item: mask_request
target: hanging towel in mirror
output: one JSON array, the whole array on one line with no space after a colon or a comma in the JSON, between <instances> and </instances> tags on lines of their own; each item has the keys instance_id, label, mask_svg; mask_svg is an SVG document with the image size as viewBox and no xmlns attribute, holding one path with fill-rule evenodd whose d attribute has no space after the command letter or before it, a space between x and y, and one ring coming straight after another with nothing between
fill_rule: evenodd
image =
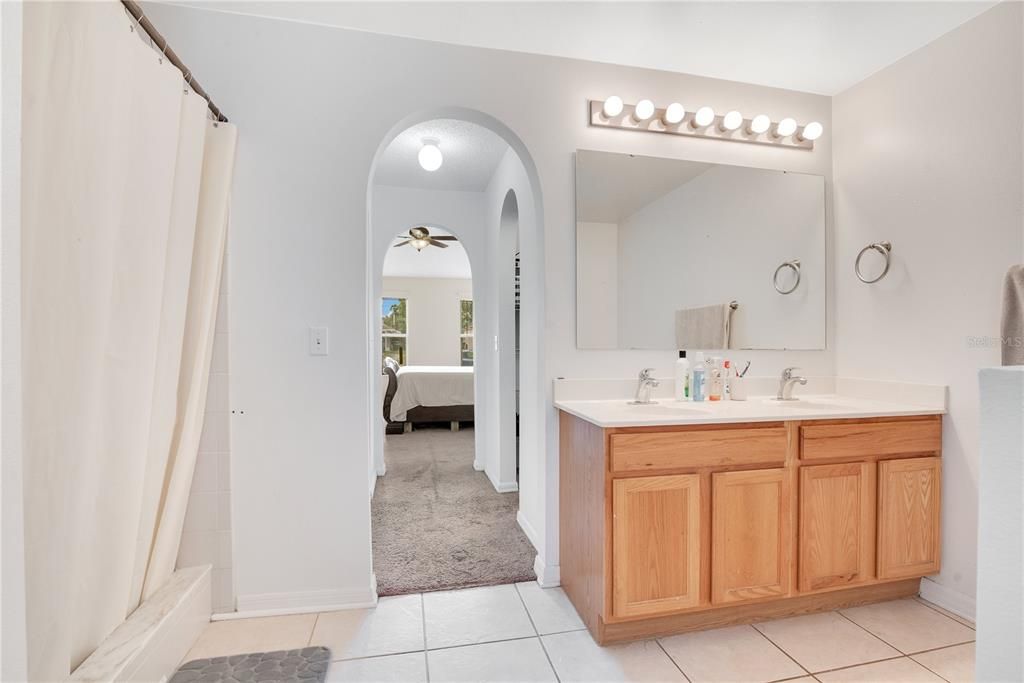
<instances>
[{"instance_id":1,"label":"hanging towel in mirror","mask_svg":"<svg viewBox=\"0 0 1024 683\"><path fill-rule=\"evenodd\" d=\"M730 320L732 309L729 303L677 310L675 316L675 326L677 346L680 349L723 350L730 348Z\"/></svg>"},{"instance_id":2,"label":"hanging towel in mirror","mask_svg":"<svg viewBox=\"0 0 1024 683\"><path fill-rule=\"evenodd\" d=\"M1011 267L1006 274L1003 291L1001 330L1002 354L1002 366L1024 365L1024 265L1017 265Z\"/></svg>"}]
</instances>

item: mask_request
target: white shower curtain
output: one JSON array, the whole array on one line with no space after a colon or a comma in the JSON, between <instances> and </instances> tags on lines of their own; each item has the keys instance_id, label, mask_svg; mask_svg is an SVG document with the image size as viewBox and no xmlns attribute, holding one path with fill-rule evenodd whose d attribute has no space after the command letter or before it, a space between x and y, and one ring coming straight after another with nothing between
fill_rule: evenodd
<instances>
[{"instance_id":1,"label":"white shower curtain","mask_svg":"<svg viewBox=\"0 0 1024 683\"><path fill-rule=\"evenodd\" d=\"M204 101L184 89L182 74L140 40L120 2L24 4L22 191L23 352L27 616L30 679L62 680L172 572L194 463L212 342L236 133L231 125L208 122Z\"/></svg>"}]
</instances>

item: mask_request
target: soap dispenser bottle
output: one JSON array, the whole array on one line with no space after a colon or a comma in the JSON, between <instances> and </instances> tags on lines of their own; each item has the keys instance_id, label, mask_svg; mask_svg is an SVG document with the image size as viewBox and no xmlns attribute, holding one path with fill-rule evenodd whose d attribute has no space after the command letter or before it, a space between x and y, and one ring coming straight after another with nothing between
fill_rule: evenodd
<instances>
[{"instance_id":1,"label":"soap dispenser bottle","mask_svg":"<svg viewBox=\"0 0 1024 683\"><path fill-rule=\"evenodd\" d=\"M674 392L674 399L678 401L686 401L690 400L690 366L689 362L686 358L686 350L680 350L678 359L675 364L675 370L674 377L675 381Z\"/></svg>"}]
</instances>

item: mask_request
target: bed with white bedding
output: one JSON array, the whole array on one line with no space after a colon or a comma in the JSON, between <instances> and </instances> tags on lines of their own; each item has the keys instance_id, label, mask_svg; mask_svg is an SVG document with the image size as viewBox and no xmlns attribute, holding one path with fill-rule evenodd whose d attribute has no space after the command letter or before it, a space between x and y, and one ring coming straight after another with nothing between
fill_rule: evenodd
<instances>
[{"instance_id":1,"label":"bed with white bedding","mask_svg":"<svg viewBox=\"0 0 1024 683\"><path fill-rule=\"evenodd\" d=\"M384 403L384 416L389 424L425 422L471 422L473 418L474 396L474 376L472 367L448 366L410 366L400 367L390 359L386 359L384 371L389 377Z\"/></svg>"}]
</instances>

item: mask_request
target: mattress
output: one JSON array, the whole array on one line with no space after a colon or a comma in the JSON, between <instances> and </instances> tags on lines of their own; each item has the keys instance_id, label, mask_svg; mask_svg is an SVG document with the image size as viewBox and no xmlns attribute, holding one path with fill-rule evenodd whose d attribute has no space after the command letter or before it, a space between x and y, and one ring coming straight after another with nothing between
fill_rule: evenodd
<instances>
[{"instance_id":1,"label":"mattress","mask_svg":"<svg viewBox=\"0 0 1024 683\"><path fill-rule=\"evenodd\" d=\"M400 422L405 420L407 411L418 406L436 407L474 404L473 368L454 366L404 366L397 371L398 386L390 407L391 420Z\"/></svg>"}]
</instances>

